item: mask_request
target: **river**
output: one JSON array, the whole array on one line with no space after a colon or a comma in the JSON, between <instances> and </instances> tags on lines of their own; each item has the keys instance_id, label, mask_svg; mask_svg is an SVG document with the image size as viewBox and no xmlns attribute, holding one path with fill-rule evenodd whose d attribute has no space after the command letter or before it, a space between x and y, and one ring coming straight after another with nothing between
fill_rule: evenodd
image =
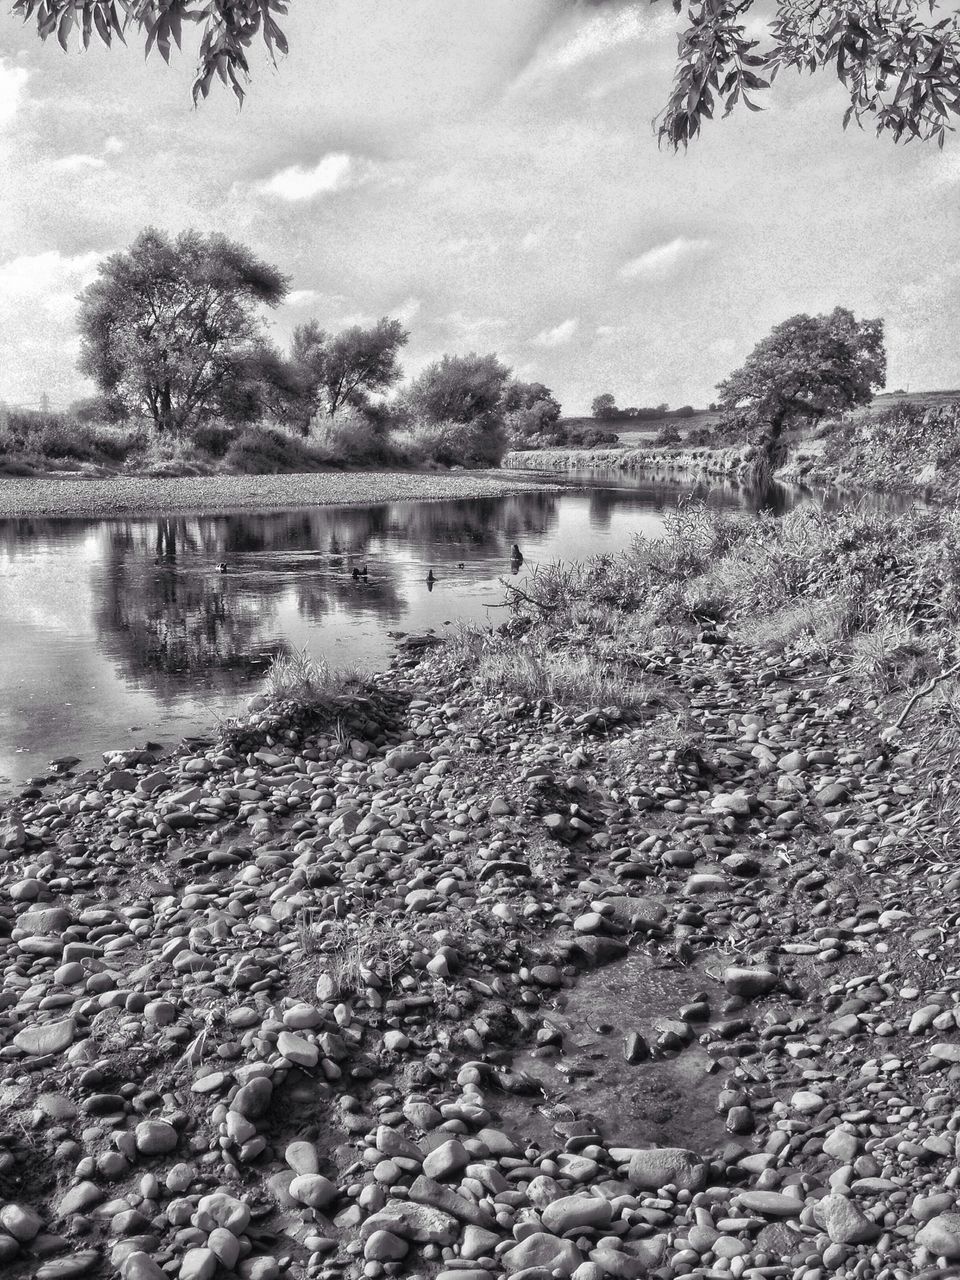
<instances>
[{"instance_id":1,"label":"river","mask_svg":"<svg viewBox=\"0 0 960 1280\"><path fill-rule=\"evenodd\" d=\"M635 536L658 537L679 497L693 493L720 507L781 512L813 495L776 486L761 495L720 483L704 489L612 473L562 476L568 488L494 498L309 508L294 511L104 519L0 519L0 793L48 771L50 760L69 755L96 766L105 750L141 746L148 740L172 747L184 736L208 734L217 720L238 713L257 690L273 655L303 648L334 666L385 667L394 649L395 633L433 629L440 633L460 622L496 623L504 619L502 578L515 571L510 546L517 543L525 556L517 580L543 562L580 559L628 547ZM355 581L352 570L367 566L367 578Z\"/></svg>"}]
</instances>

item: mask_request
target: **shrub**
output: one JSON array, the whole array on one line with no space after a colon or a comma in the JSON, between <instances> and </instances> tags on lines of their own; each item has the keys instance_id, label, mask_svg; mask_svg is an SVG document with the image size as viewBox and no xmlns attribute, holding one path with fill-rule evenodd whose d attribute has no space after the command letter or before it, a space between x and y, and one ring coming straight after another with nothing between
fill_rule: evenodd
<instances>
[{"instance_id":1,"label":"shrub","mask_svg":"<svg viewBox=\"0 0 960 1280\"><path fill-rule=\"evenodd\" d=\"M620 438L616 432L598 427L581 427L566 430L564 443L581 448L592 448L600 446L619 444Z\"/></svg>"},{"instance_id":2,"label":"shrub","mask_svg":"<svg viewBox=\"0 0 960 1280\"><path fill-rule=\"evenodd\" d=\"M420 421L416 423L398 436L398 444L408 459L415 464L434 463L446 466L484 467L499 466L507 447L507 439L505 431L498 421L481 418L469 423L460 423L447 420L437 423Z\"/></svg>"},{"instance_id":3,"label":"shrub","mask_svg":"<svg viewBox=\"0 0 960 1280\"><path fill-rule=\"evenodd\" d=\"M211 422L197 426L192 433L193 443L200 452L208 454L211 458L220 459L224 457L237 435L236 429L219 422Z\"/></svg>"},{"instance_id":4,"label":"shrub","mask_svg":"<svg viewBox=\"0 0 960 1280\"><path fill-rule=\"evenodd\" d=\"M313 440L317 448L335 464L354 465L384 464L397 461L397 452L382 422L351 406L343 406L332 415L317 416L312 422Z\"/></svg>"},{"instance_id":5,"label":"shrub","mask_svg":"<svg viewBox=\"0 0 960 1280\"><path fill-rule=\"evenodd\" d=\"M246 474L270 474L315 470L330 465L330 458L321 448L282 430L258 426L245 428L231 443L224 460L227 470Z\"/></svg>"},{"instance_id":6,"label":"shrub","mask_svg":"<svg viewBox=\"0 0 960 1280\"><path fill-rule=\"evenodd\" d=\"M681 437L676 427L669 423L665 423L660 429L655 439L655 443L659 446L673 446L681 443Z\"/></svg>"}]
</instances>

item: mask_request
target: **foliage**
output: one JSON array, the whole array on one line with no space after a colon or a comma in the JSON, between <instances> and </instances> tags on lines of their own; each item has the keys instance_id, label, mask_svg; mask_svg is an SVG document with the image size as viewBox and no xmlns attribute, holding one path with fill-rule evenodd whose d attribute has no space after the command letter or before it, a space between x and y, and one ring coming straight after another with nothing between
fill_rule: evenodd
<instances>
[{"instance_id":1,"label":"foliage","mask_svg":"<svg viewBox=\"0 0 960 1280\"><path fill-rule=\"evenodd\" d=\"M943 0L776 0L772 12L760 11L759 0L688 0L685 29L680 35L674 83L666 107L656 122L660 140L675 148L685 147L722 106L725 117L741 102L754 112L760 110L754 96L769 90L780 70L834 71L850 99L842 122L873 120L877 133L887 132L895 139L935 139L941 147L952 117L960 113L960 14ZM194 101L206 97L215 75L231 87L241 104L249 71L247 51L261 37L272 58L287 51L287 40L277 20L287 13L289 0L14 0L13 12L36 24L41 39L54 35L65 50L75 27L85 49L95 34L108 45L132 28L146 35L146 52L156 49L167 62L173 44L180 48L183 22L198 23L201 33L198 68L193 87ZM670 0L676 13L682 13L684 0ZM753 35L759 21L764 24L763 37Z\"/></svg>"},{"instance_id":2,"label":"foliage","mask_svg":"<svg viewBox=\"0 0 960 1280\"><path fill-rule=\"evenodd\" d=\"M642 407L632 406L621 408L616 405L615 398L611 393L603 393L592 400L591 412L594 418L606 421L622 420L653 421L668 417L688 418L695 415L696 411L692 406L686 405L672 411L666 403Z\"/></svg>"},{"instance_id":3,"label":"foliage","mask_svg":"<svg viewBox=\"0 0 960 1280\"><path fill-rule=\"evenodd\" d=\"M856 321L851 311L837 306L831 314L811 317L800 313L779 324L754 349L745 363L718 386L719 401L729 420L760 426L776 439L786 425L799 420L814 421L849 408L870 403L875 390L883 386L887 369L882 319Z\"/></svg>"},{"instance_id":4,"label":"foliage","mask_svg":"<svg viewBox=\"0 0 960 1280\"><path fill-rule=\"evenodd\" d=\"M655 439L655 443L659 446L672 446L681 443L681 437L677 428L670 423L665 423L660 429Z\"/></svg>"},{"instance_id":5,"label":"foliage","mask_svg":"<svg viewBox=\"0 0 960 1280\"><path fill-rule=\"evenodd\" d=\"M249 474L266 474L315 471L330 465L331 459L325 451L286 431L259 426L251 426L243 430L232 442L224 458L224 469L234 473Z\"/></svg>"},{"instance_id":6,"label":"foliage","mask_svg":"<svg viewBox=\"0 0 960 1280\"><path fill-rule=\"evenodd\" d=\"M540 444L564 443L565 434L559 424L561 405L550 390L542 382L526 383L512 380L506 387L502 402L505 415L505 425L513 447L522 447L531 440L535 440Z\"/></svg>"},{"instance_id":7,"label":"foliage","mask_svg":"<svg viewBox=\"0 0 960 1280\"><path fill-rule=\"evenodd\" d=\"M26 21L36 19L38 33L43 40L54 34L64 51L75 27L84 49L88 48L94 32L109 47L115 36L123 42L127 30L134 27L146 36L145 54L155 49L168 62L173 44L180 48L183 22L199 24L201 32L199 63L193 89L194 102L207 96L215 75L231 87L241 104L244 96L243 83L248 77L247 49L260 36L271 55L287 53L287 40L276 19L288 12L288 0L15 0L12 10Z\"/></svg>"},{"instance_id":8,"label":"foliage","mask_svg":"<svg viewBox=\"0 0 960 1280\"><path fill-rule=\"evenodd\" d=\"M597 395L593 400L591 406L592 416L600 420L607 420L616 417L618 412L613 394L608 392Z\"/></svg>"},{"instance_id":9,"label":"foliage","mask_svg":"<svg viewBox=\"0 0 960 1280\"><path fill-rule=\"evenodd\" d=\"M941 147L952 116L960 114L960 16L954 6L931 0L778 0L767 22L763 40L747 34L747 22L756 23L758 0L704 0L687 5L687 28L680 36L677 67L670 99L657 123L660 139L675 148L687 145L722 105L725 117L741 102L753 111L760 110L752 95L768 90L780 70L834 71L850 98L842 126L872 118L878 134L888 131L894 139L935 139ZM676 13L682 10L682 0L671 0Z\"/></svg>"},{"instance_id":10,"label":"foliage","mask_svg":"<svg viewBox=\"0 0 960 1280\"><path fill-rule=\"evenodd\" d=\"M221 396L235 408L244 401L238 389L247 377L249 363L262 348L259 305L276 306L286 294L287 279L244 247L216 233L206 237L195 231L182 232L175 240L151 227L139 235L129 250L112 255L100 266L99 277L80 295L81 369L95 379L105 396L118 399L132 412L149 415L160 432L178 431L214 415L221 407Z\"/></svg>"},{"instance_id":11,"label":"foliage","mask_svg":"<svg viewBox=\"0 0 960 1280\"><path fill-rule=\"evenodd\" d=\"M620 438L615 432L599 428L581 427L565 429L565 439L563 443L583 448L590 448L602 445L617 445Z\"/></svg>"},{"instance_id":12,"label":"foliage","mask_svg":"<svg viewBox=\"0 0 960 1280\"><path fill-rule=\"evenodd\" d=\"M143 443L138 432L120 427L107 427L80 420L69 414L8 410L0 436L0 454L4 473L11 474L11 464L15 462L31 470L83 463L99 466L109 466L122 462Z\"/></svg>"},{"instance_id":13,"label":"foliage","mask_svg":"<svg viewBox=\"0 0 960 1280\"><path fill-rule=\"evenodd\" d=\"M312 416L321 412L332 415L346 405L363 405L370 393L387 391L401 376L398 354L410 337L398 320L384 317L371 327L354 326L334 335L328 335L314 319L297 327L292 339L290 362L293 380L296 386L297 416L307 424Z\"/></svg>"},{"instance_id":14,"label":"foliage","mask_svg":"<svg viewBox=\"0 0 960 1280\"><path fill-rule=\"evenodd\" d=\"M414 416L429 423L471 423L484 418L500 423L502 419L504 392L510 372L494 354L482 355L471 353L465 356L445 356L425 369L411 385L407 393L407 402Z\"/></svg>"},{"instance_id":15,"label":"foliage","mask_svg":"<svg viewBox=\"0 0 960 1280\"><path fill-rule=\"evenodd\" d=\"M351 405L342 405L334 414L325 416L319 420L312 438L318 448L335 461L349 463L353 465L395 465L400 459L398 452L388 434L377 421L361 410Z\"/></svg>"},{"instance_id":16,"label":"foliage","mask_svg":"<svg viewBox=\"0 0 960 1280\"><path fill-rule=\"evenodd\" d=\"M506 433L498 421L486 415L468 423L449 420L439 422L419 421L396 436L397 445L413 465L435 463L443 466L492 467L499 465L507 449Z\"/></svg>"}]
</instances>

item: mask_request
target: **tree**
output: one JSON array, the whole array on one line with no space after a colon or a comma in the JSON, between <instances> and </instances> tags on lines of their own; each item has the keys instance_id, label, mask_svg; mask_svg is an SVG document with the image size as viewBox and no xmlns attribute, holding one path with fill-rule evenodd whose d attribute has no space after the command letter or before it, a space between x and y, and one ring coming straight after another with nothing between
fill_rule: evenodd
<instances>
[{"instance_id":1,"label":"tree","mask_svg":"<svg viewBox=\"0 0 960 1280\"><path fill-rule=\"evenodd\" d=\"M851 311L838 306L828 315L796 315L776 326L754 349L744 364L718 386L720 407L726 411L726 425L738 417L747 425L760 426L770 440L776 440L785 427L799 420L817 421L827 414L870 403L874 393L885 385L886 361L882 319L856 321Z\"/></svg>"},{"instance_id":2,"label":"tree","mask_svg":"<svg viewBox=\"0 0 960 1280\"><path fill-rule=\"evenodd\" d=\"M435 423L444 422L469 423L484 419L502 421L504 391L510 372L493 354L482 355L471 353L465 356L446 356L426 368L409 388L407 399L414 414L423 420Z\"/></svg>"},{"instance_id":3,"label":"tree","mask_svg":"<svg viewBox=\"0 0 960 1280\"><path fill-rule=\"evenodd\" d=\"M548 387L538 382L527 383L520 381L512 381L507 384L503 396L503 406L507 430L513 437L553 436L557 434L561 406Z\"/></svg>"},{"instance_id":4,"label":"tree","mask_svg":"<svg viewBox=\"0 0 960 1280\"><path fill-rule=\"evenodd\" d=\"M593 417L599 420L614 420L619 414L613 393L602 393L594 398L591 405L591 412Z\"/></svg>"},{"instance_id":5,"label":"tree","mask_svg":"<svg viewBox=\"0 0 960 1280\"><path fill-rule=\"evenodd\" d=\"M104 395L121 401L128 409L151 416L159 432L180 431L218 412L221 396L234 387L262 343L261 305L276 306L287 293L287 279L244 247L217 234L206 236L190 230L173 239L150 227L139 235L129 250L112 255L99 267L99 277L80 294L81 370L94 378Z\"/></svg>"},{"instance_id":6,"label":"tree","mask_svg":"<svg viewBox=\"0 0 960 1280\"><path fill-rule=\"evenodd\" d=\"M407 343L409 337L399 320L384 317L368 330L358 326L346 329L328 341L325 354L323 384L326 394L326 412L332 416L341 405L350 404L361 406L369 393L385 391L399 379L402 371L397 358L399 350Z\"/></svg>"},{"instance_id":7,"label":"tree","mask_svg":"<svg viewBox=\"0 0 960 1280\"><path fill-rule=\"evenodd\" d=\"M399 321L384 317L371 327L354 326L332 337L313 319L295 328L291 346L290 363L294 378L299 384L298 416L305 431L313 415L323 412L332 417L345 404L364 408L371 393L386 391L402 376L397 353L410 337Z\"/></svg>"},{"instance_id":8,"label":"tree","mask_svg":"<svg viewBox=\"0 0 960 1280\"><path fill-rule=\"evenodd\" d=\"M726 116L741 103L757 112L754 96L769 89L780 70L834 71L850 98L842 125L872 119L878 133L888 132L896 139L935 139L941 147L952 117L960 114L960 15L948 0L775 0L771 12L757 0L688 0L685 31L681 32L673 88L665 108L655 123L660 140L675 148L685 147L722 105ZM26 21L35 20L41 39L54 35L65 50L75 28L85 49L95 33L107 46L133 28L146 36L146 53L154 49L168 62L173 43L180 47L183 22L197 23L201 32L198 66L193 88L194 102L207 96L215 75L230 86L242 104L248 72L247 50L260 37L273 58L287 52L287 41L276 19L288 13L289 0L85 0L14 0L13 11ZM676 14L683 10L683 0L671 0ZM763 24L763 40L751 33Z\"/></svg>"},{"instance_id":9,"label":"tree","mask_svg":"<svg viewBox=\"0 0 960 1280\"><path fill-rule=\"evenodd\" d=\"M941 148L952 117L960 114L960 18L954 6L941 0L809 0L777 0L770 16L764 15L765 39L747 35L746 21L755 29L760 0L692 0L687 9L688 28L680 36L677 65L671 96L657 123L659 138L675 148L687 145L722 104L725 117L741 102L754 112L761 109L750 95L769 89L780 70L834 70L850 99L842 122L873 120L877 134L887 131L895 139L935 139ZM676 13L681 11L683 0L671 0Z\"/></svg>"}]
</instances>

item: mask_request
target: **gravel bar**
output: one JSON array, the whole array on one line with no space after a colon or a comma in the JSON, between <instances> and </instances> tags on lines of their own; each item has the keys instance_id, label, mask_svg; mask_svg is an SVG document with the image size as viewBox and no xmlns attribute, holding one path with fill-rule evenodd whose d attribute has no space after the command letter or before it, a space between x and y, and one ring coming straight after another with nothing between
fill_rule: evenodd
<instances>
[{"instance_id":1,"label":"gravel bar","mask_svg":"<svg viewBox=\"0 0 960 1280\"><path fill-rule=\"evenodd\" d=\"M309 505L362 505L385 502L456 499L498 496L544 488L544 481L498 471L448 473L396 471L333 471L271 475L218 475L179 477L146 477L122 476L105 478L65 477L9 478L0 480L0 516L102 516L200 510L284 509Z\"/></svg>"}]
</instances>

